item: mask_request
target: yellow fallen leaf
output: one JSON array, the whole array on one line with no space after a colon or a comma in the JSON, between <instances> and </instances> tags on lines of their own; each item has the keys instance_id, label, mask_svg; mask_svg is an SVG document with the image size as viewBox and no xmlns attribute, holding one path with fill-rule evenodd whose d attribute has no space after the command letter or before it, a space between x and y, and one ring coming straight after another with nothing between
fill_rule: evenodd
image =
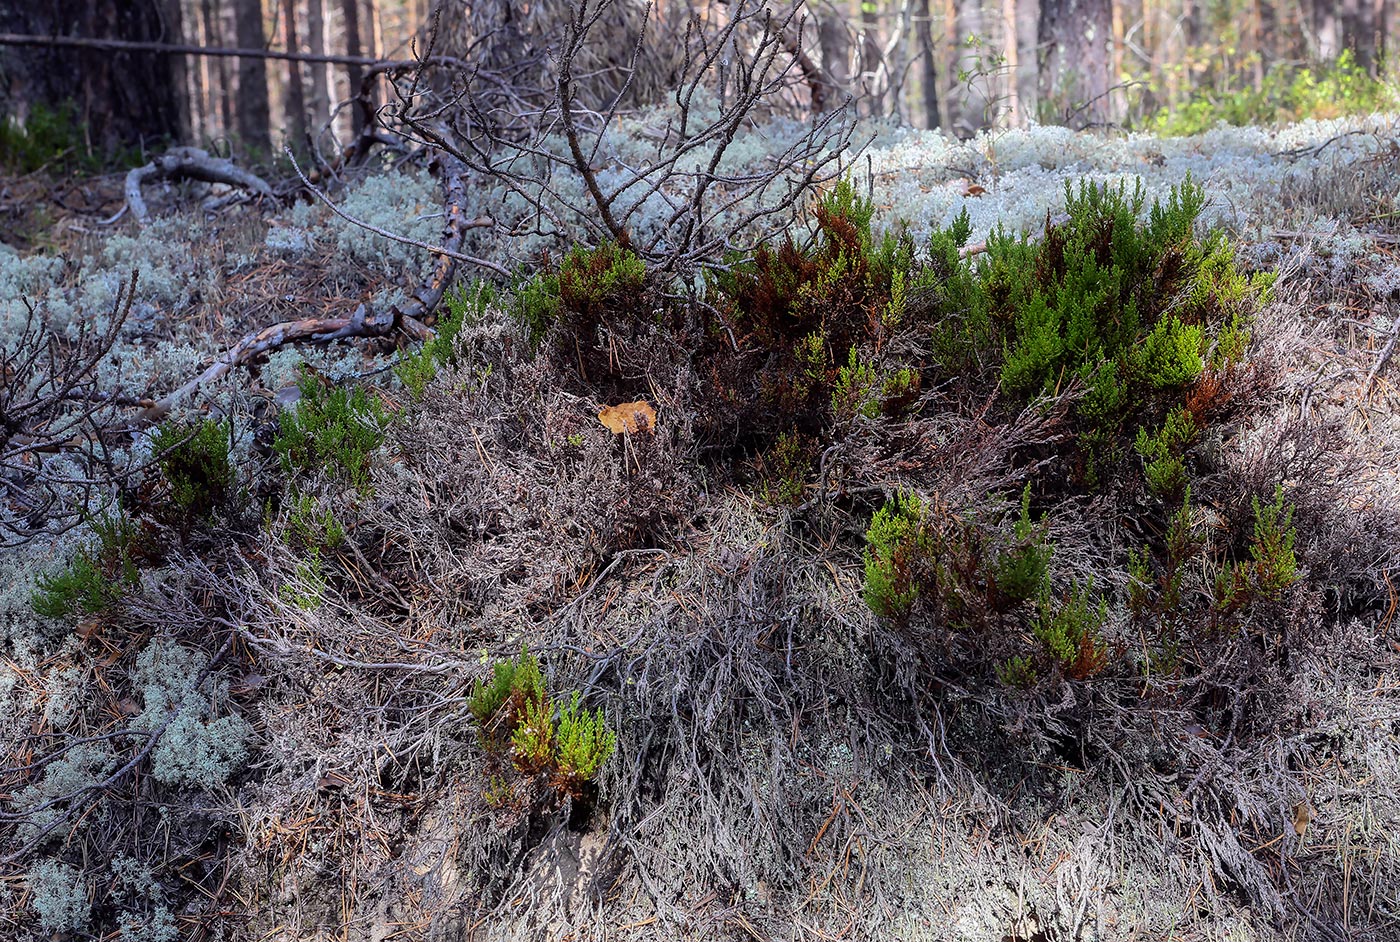
<instances>
[{"instance_id":1,"label":"yellow fallen leaf","mask_svg":"<svg viewBox=\"0 0 1400 942\"><path fill-rule=\"evenodd\" d=\"M1305 835L1309 824L1313 816L1312 809L1305 800L1296 806L1294 810L1293 824L1293 828L1296 834L1301 837Z\"/></svg>"},{"instance_id":2,"label":"yellow fallen leaf","mask_svg":"<svg viewBox=\"0 0 1400 942\"><path fill-rule=\"evenodd\" d=\"M655 428L656 416L654 408L646 401L640 400L634 402L622 403L615 406L606 406L598 412L598 419L603 425L616 434L631 433Z\"/></svg>"}]
</instances>

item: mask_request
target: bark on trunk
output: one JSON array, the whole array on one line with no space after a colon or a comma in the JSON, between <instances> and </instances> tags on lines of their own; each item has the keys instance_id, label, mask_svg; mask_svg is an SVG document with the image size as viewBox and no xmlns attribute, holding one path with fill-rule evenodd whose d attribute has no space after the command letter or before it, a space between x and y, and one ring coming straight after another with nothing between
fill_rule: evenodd
<instances>
[{"instance_id":1,"label":"bark on trunk","mask_svg":"<svg viewBox=\"0 0 1400 942\"><path fill-rule=\"evenodd\" d=\"M1111 57L1110 53L1112 13L1109 0L1042 0L1039 33L1044 52L1041 64L1041 98L1053 108L1054 117L1073 127L1101 126L1110 122Z\"/></svg>"},{"instance_id":2,"label":"bark on trunk","mask_svg":"<svg viewBox=\"0 0 1400 942\"><path fill-rule=\"evenodd\" d=\"M861 0L860 11L862 38L861 67L865 96L870 105L870 112L877 116L885 115L884 94L883 58L881 50L877 0Z\"/></svg>"},{"instance_id":3,"label":"bark on trunk","mask_svg":"<svg viewBox=\"0 0 1400 942\"><path fill-rule=\"evenodd\" d=\"M157 52L111 52L70 48L10 47L0 49L0 111L23 116L39 104L54 110L71 102L85 127L91 148L98 155L111 156L120 150L179 140L189 136L184 63L179 57ZM68 35L148 42L182 42L178 4L164 0L47 0L43 2L0 3L0 32L35 35Z\"/></svg>"},{"instance_id":4,"label":"bark on trunk","mask_svg":"<svg viewBox=\"0 0 1400 942\"><path fill-rule=\"evenodd\" d=\"M1352 51L1359 66L1374 74L1377 60L1376 37L1376 12L1374 0L1342 0L1341 20L1344 47Z\"/></svg>"},{"instance_id":5,"label":"bark on trunk","mask_svg":"<svg viewBox=\"0 0 1400 942\"><path fill-rule=\"evenodd\" d=\"M361 33L359 19L358 0L342 0L342 10L344 21L347 55L362 56ZM353 98L359 94L365 71L359 66L348 66L347 73L349 88L349 97ZM354 138L358 140L365 127L366 122L362 111L355 107L352 111L352 130Z\"/></svg>"},{"instance_id":6,"label":"bark on trunk","mask_svg":"<svg viewBox=\"0 0 1400 942\"><path fill-rule=\"evenodd\" d=\"M302 153L308 144L307 119L301 64L293 60L288 60L285 106L287 114L290 145L295 152ZM297 26L295 0L283 0L283 18L285 39L288 52L297 53L301 51Z\"/></svg>"},{"instance_id":7,"label":"bark on trunk","mask_svg":"<svg viewBox=\"0 0 1400 942\"><path fill-rule=\"evenodd\" d=\"M266 65L264 59L238 59L238 97L236 109L237 134L244 146L262 158L271 155L270 112ZM261 0L235 0L235 28L237 44L242 48L266 48L266 43Z\"/></svg>"},{"instance_id":8,"label":"bark on trunk","mask_svg":"<svg viewBox=\"0 0 1400 942\"><path fill-rule=\"evenodd\" d=\"M309 112L313 122L315 134L319 132L329 124L330 104L330 86L326 63L309 63L308 67L310 74L311 100L309 104ZM326 54L324 0L307 0L307 41L310 52L315 55Z\"/></svg>"},{"instance_id":9,"label":"bark on trunk","mask_svg":"<svg viewBox=\"0 0 1400 942\"><path fill-rule=\"evenodd\" d=\"M211 76L211 98L213 93L212 83L217 83L219 100L218 104L219 122L211 131L211 137L226 136L233 126L232 86L228 61L220 56L206 60ZM214 0L201 0L201 12L207 45L221 47L225 45L221 11L215 7ZM214 109L211 101L210 111L212 116Z\"/></svg>"},{"instance_id":10,"label":"bark on trunk","mask_svg":"<svg viewBox=\"0 0 1400 942\"><path fill-rule=\"evenodd\" d=\"M1019 126L1022 122L1022 117L1017 78L1019 70L1018 7L1017 0L1001 0L1001 31L1005 60L1005 81L1003 119L1008 126Z\"/></svg>"},{"instance_id":11,"label":"bark on trunk","mask_svg":"<svg viewBox=\"0 0 1400 942\"><path fill-rule=\"evenodd\" d=\"M920 80L925 126L930 129L935 129L941 126L932 20L929 0L917 0L915 12L915 28L918 39L920 56Z\"/></svg>"}]
</instances>

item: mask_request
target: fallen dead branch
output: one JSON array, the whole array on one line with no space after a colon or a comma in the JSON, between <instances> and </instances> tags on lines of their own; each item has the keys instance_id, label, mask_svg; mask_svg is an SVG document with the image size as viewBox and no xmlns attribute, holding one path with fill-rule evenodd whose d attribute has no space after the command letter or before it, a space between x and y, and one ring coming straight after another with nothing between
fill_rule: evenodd
<instances>
[{"instance_id":1,"label":"fallen dead branch","mask_svg":"<svg viewBox=\"0 0 1400 942\"><path fill-rule=\"evenodd\" d=\"M169 179L190 178L216 183L223 183L249 190L261 196L274 197L272 187L259 176L237 166L227 159L214 157L200 148L181 146L173 148L145 165L132 169L127 175L124 188L126 204L139 225L149 223L149 213L142 194L142 185L153 179Z\"/></svg>"},{"instance_id":2,"label":"fallen dead branch","mask_svg":"<svg viewBox=\"0 0 1400 942\"><path fill-rule=\"evenodd\" d=\"M463 166L453 158L445 156L434 164L443 182L445 220L443 245L432 246L405 238L347 217L312 187L298 167L303 182L344 218L380 235L432 251L439 258L431 274L404 303L379 311L362 302L350 315L326 318L306 318L275 324L247 334L197 376L142 410L140 420L152 424L166 417L177 402L225 376L228 372L271 350L296 342L324 343L356 337L383 337L398 329L422 341L430 338L433 332L423 321L436 309L455 274L457 259L475 260L458 252L467 229L494 224L489 218L467 219L464 211L466 191Z\"/></svg>"}]
</instances>

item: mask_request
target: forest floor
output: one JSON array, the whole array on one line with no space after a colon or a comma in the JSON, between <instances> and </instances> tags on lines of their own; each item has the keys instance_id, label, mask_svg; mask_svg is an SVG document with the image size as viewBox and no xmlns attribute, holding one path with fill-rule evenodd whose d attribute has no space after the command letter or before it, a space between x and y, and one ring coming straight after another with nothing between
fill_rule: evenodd
<instances>
[{"instance_id":1,"label":"forest floor","mask_svg":"<svg viewBox=\"0 0 1400 942\"><path fill-rule=\"evenodd\" d=\"M910 439L853 421L792 502L768 498L768 452L711 446L687 397L697 379L670 359L607 390L656 406L651 435L614 435L596 416L613 401L561 380L503 296L481 297L425 394L414 395L394 370L419 344L402 335L278 348L176 413L230 417L240 496L204 529L167 521L133 588L109 611L53 619L34 612L35 587L94 535L90 524L0 550L0 737L9 744L0 785L0 934L7 938L238 939L910 939L1021 942L1079 939L1389 939L1400 924L1400 626L1395 623L1400 483L1400 118L1381 116L1163 140L1038 128L958 142L924 132L870 127L849 175L876 205L875 228L904 225L920 246L966 209L978 244L999 227L1036 234L1064 209L1065 183L1143 181L1149 204L1191 175L1209 200L1197 226L1227 232L1243 269L1280 273L1253 330L1261 393L1210 442L1223 469L1287 468L1281 488L1324 481L1337 516L1299 504L1298 557L1311 573L1352 552L1362 573L1299 604L1316 630L1285 653L1254 734L1223 714L1125 694L1152 686L1126 670L1108 695L1068 680L1009 707L943 675L906 704L911 656L864 600L866 527L883 500L910 486L949 502L1017 501L1023 479L1001 468L1016 449L980 418L959 425L932 388ZM33 311L60 340L108 317L132 268L140 272L130 312L100 374L112 393L148 402L181 385L250 330L402 300L431 269L428 253L371 234L314 203L227 202L223 186L174 184L150 191L151 225L120 219L121 177L61 181L39 174L0 181L0 336L17 336ZM543 660L552 691L580 690L617 730L617 748L589 801L538 800L484 756L468 710L473 684L524 646ZM309 374L328 388L364 385L390 417L361 488L332 468L291 479L267 441ZM375 168L333 195L345 213L423 242L438 238L442 200L434 178L411 162ZM1067 574L1098 576L1123 627L1127 590L1076 546L1125 550L1126 517L1092 494L1064 502L1045 524ZM564 254L566 236L472 230L463 249L512 269ZM793 130L748 128L739 159L759 165ZM500 193L472 187L468 215L504 214ZM145 737L152 747L128 778L106 782ZM1220 489L1200 513L1207 529L1229 514ZM340 541L305 534L326 513L345 533ZM150 435L136 431L120 445L144 461ZM624 165L641 118L614 141ZM161 702L180 722L141 726ZM1114 650L1137 645L1124 627Z\"/></svg>"}]
</instances>

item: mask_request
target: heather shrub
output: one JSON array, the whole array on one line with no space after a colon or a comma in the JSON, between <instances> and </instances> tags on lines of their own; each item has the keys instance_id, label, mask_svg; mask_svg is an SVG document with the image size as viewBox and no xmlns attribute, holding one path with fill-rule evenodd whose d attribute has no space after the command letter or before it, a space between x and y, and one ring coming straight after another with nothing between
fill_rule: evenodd
<instances>
[{"instance_id":1,"label":"heather shrub","mask_svg":"<svg viewBox=\"0 0 1400 942\"><path fill-rule=\"evenodd\" d=\"M446 312L437 322L435 335L417 350L403 354L393 370L413 399L421 399L430 383L436 378L440 368L453 362L456 338L467 321L481 316L495 300L495 289L487 282L481 281L450 294L444 301Z\"/></svg>"},{"instance_id":2,"label":"heather shrub","mask_svg":"<svg viewBox=\"0 0 1400 942\"><path fill-rule=\"evenodd\" d=\"M477 722L479 741L491 757L508 758L515 771L528 778L543 776L556 794L583 798L615 746L615 735L607 726L601 709L591 713L580 707L581 694L576 690L557 711L546 687L537 658L523 650L516 659L496 662L489 680L477 681L467 707Z\"/></svg>"},{"instance_id":3,"label":"heather shrub","mask_svg":"<svg viewBox=\"0 0 1400 942\"><path fill-rule=\"evenodd\" d=\"M204 518L225 503L233 486L235 474L231 458L231 424L227 421L205 419L193 425L173 421L163 424L153 436L152 449L156 456L156 464L168 490L167 497L173 518L187 523L192 518Z\"/></svg>"},{"instance_id":4,"label":"heather shrub","mask_svg":"<svg viewBox=\"0 0 1400 942\"><path fill-rule=\"evenodd\" d=\"M1153 434L1143 427L1138 430L1136 448L1145 461L1144 473L1149 490L1168 501L1178 499L1187 483L1187 473L1183 454L1196 438L1198 433L1194 418L1183 406L1176 406L1169 412L1162 427Z\"/></svg>"},{"instance_id":5,"label":"heather shrub","mask_svg":"<svg viewBox=\"0 0 1400 942\"><path fill-rule=\"evenodd\" d=\"M384 426L390 421L377 396L362 387L337 386L328 389L316 375L305 373L299 383L301 398L294 408L283 413L273 446L285 470L309 473L320 471L343 476L360 491L368 487L370 454L382 443Z\"/></svg>"},{"instance_id":6,"label":"heather shrub","mask_svg":"<svg viewBox=\"0 0 1400 942\"><path fill-rule=\"evenodd\" d=\"M137 523L119 511L91 520L92 539L75 552L66 568L40 576L37 580L32 603L35 611L44 616L56 618L78 613L99 614L114 605L138 580L136 558L139 529Z\"/></svg>"},{"instance_id":7,"label":"heather shrub","mask_svg":"<svg viewBox=\"0 0 1400 942\"><path fill-rule=\"evenodd\" d=\"M577 245L565 255L560 265L558 277L559 299L565 309L576 315L599 316L606 304L632 304L643 285L646 273L643 261L629 249L609 242L591 250Z\"/></svg>"},{"instance_id":8,"label":"heather shrub","mask_svg":"<svg viewBox=\"0 0 1400 942\"><path fill-rule=\"evenodd\" d=\"M1253 527L1249 545L1249 559L1224 564L1216 575L1215 602L1222 612L1231 613L1255 601L1276 602L1300 577L1298 561L1294 551L1296 533L1292 521L1294 509L1284 501L1282 487L1278 486L1271 502L1261 503L1257 496L1252 497Z\"/></svg>"},{"instance_id":9,"label":"heather shrub","mask_svg":"<svg viewBox=\"0 0 1400 942\"><path fill-rule=\"evenodd\" d=\"M522 280L515 289L511 306L512 313L524 328L533 348L537 347L558 318L560 309L560 289L558 273L547 269L534 276Z\"/></svg>"},{"instance_id":10,"label":"heather shrub","mask_svg":"<svg viewBox=\"0 0 1400 942\"><path fill-rule=\"evenodd\" d=\"M301 548L310 551L335 548L341 545L346 537L345 529L329 506L322 508L316 498L308 494L299 493L291 500L291 510L287 519L287 532Z\"/></svg>"},{"instance_id":11,"label":"heather shrub","mask_svg":"<svg viewBox=\"0 0 1400 942\"><path fill-rule=\"evenodd\" d=\"M1086 586L1071 586L1063 598L1055 599L1047 589L1040 599L1036 617L1032 625L1032 635L1067 676L1076 679L1085 679L1100 673L1108 663L1108 652L1101 633L1108 616L1108 602L1100 597L1096 602L1091 598L1092 588L1092 583Z\"/></svg>"},{"instance_id":12,"label":"heather shrub","mask_svg":"<svg viewBox=\"0 0 1400 942\"><path fill-rule=\"evenodd\" d=\"M866 534L865 567L865 599L872 611L881 616L896 619L907 616L918 594L915 567L919 561L918 556L927 549L927 538L923 531L925 507L917 495L909 494L898 497L875 512Z\"/></svg>"},{"instance_id":13,"label":"heather shrub","mask_svg":"<svg viewBox=\"0 0 1400 942\"><path fill-rule=\"evenodd\" d=\"M533 702L541 702L546 698L543 677L537 658L523 650L516 659L496 661L489 681L476 681L468 707L477 722L479 735L484 745L507 739L522 722L527 705Z\"/></svg>"},{"instance_id":14,"label":"heather shrub","mask_svg":"<svg viewBox=\"0 0 1400 942\"><path fill-rule=\"evenodd\" d=\"M607 726L601 708L591 713L580 707L580 693L574 690L568 702L560 708L556 736L557 743L552 780L553 786L576 797L582 794L584 786L594 779L615 748L616 736Z\"/></svg>"},{"instance_id":15,"label":"heather shrub","mask_svg":"<svg viewBox=\"0 0 1400 942\"><path fill-rule=\"evenodd\" d=\"M88 173L99 173L106 167L120 169L140 162L140 153L126 148L107 158L91 149L86 138L86 129L75 105L69 100L54 107L38 102L33 103L22 122L15 114L8 114L0 122L0 165L17 174L29 174L39 170L64 171L78 170Z\"/></svg>"},{"instance_id":16,"label":"heather shrub","mask_svg":"<svg viewBox=\"0 0 1400 942\"><path fill-rule=\"evenodd\" d=\"M1012 605L1040 596L1046 587L1053 546L1046 538L1043 526L1038 527L1032 521L1030 513L1031 490L1029 483L1023 491L1019 515L1013 526L1013 539L1010 546L998 554L995 566L995 589L1001 599Z\"/></svg>"}]
</instances>

